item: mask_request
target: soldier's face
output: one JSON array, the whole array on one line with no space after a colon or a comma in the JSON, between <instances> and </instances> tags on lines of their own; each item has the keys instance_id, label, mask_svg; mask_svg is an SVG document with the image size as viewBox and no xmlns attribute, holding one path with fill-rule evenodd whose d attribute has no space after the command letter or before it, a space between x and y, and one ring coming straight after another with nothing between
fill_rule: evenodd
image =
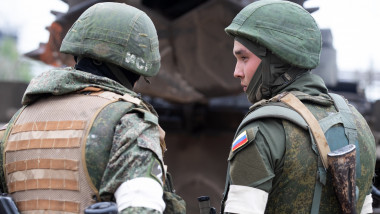
<instances>
[{"instance_id":1,"label":"soldier's face","mask_svg":"<svg viewBox=\"0 0 380 214\"><path fill-rule=\"evenodd\" d=\"M252 78L261 62L261 59L258 57L244 46L240 43L238 41L234 41L234 44L233 53L237 60L234 72L234 76L235 78L239 78L241 81L241 87L242 85L244 91L246 91L249 84Z\"/></svg>"}]
</instances>

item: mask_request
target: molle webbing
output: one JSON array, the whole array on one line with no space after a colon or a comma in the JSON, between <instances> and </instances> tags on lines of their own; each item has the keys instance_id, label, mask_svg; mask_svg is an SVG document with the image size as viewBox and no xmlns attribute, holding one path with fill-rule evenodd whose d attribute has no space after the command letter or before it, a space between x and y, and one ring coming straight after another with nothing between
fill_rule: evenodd
<instances>
[{"instance_id":1,"label":"molle webbing","mask_svg":"<svg viewBox=\"0 0 380 214\"><path fill-rule=\"evenodd\" d=\"M71 213L83 213L84 208L95 202L93 197L97 194L97 190L91 187L91 180L86 175L84 151L87 139L87 135L94 119L101 109L111 102L107 99L77 94L71 94L60 96L52 96L41 100L26 107L13 125L9 135L5 142L4 161L5 174L8 190L22 213L40 213L46 211L51 211Z\"/></svg>"},{"instance_id":2,"label":"molle webbing","mask_svg":"<svg viewBox=\"0 0 380 214\"><path fill-rule=\"evenodd\" d=\"M24 132L31 131L45 131L66 130L81 130L85 128L85 121L78 121L72 120L74 121L52 121L36 122L32 122L20 125L17 125L13 127L12 133Z\"/></svg>"},{"instance_id":3,"label":"molle webbing","mask_svg":"<svg viewBox=\"0 0 380 214\"><path fill-rule=\"evenodd\" d=\"M38 172L42 173L42 171L37 169L69 171L73 171L74 172L79 170L79 162L74 160L50 159L31 159L33 160L20 161L14 162L6 165L6 170L8 174L14 173L14 177L20 175L19 171L25 171L34 172L38 175ZM57 176L52 176L49 178L44 178L24 180L8 183L8 192L13 193L19 191L29 190L34 189L56 189L75 190L79 190L78 181L74 179L69 179L69 177L62 179ZM70 173L66 173L68 177ZM70 177L73 178L74 174Z\"/></svg>"},{"instance_id":4,"label":"molle webbing","mask_svg":"<svg viewBox=\"0 0 380 214\"><path fill-rule=\"evenodd\" d=\"M12 173L16 171L20 171L34 169L55 169L60 170L58 169L65 170L70 170L77 171L79 168L79 161L73 160L50 159L37 159L39 160L34 160L18 161L11 163L7 164L6 169L7 173Z\"/></svg>"},{"instance_id":5,"label":"molle webbing","mask_svg":"<svg viewBox=\"0 0 380 214\"><path fill-rule=\"evenodd\" d=\"M80 211L80 204L76 202L62 201L52 200L38 199L36 200L32 200L26 201L16 202L16 206L17 206L19 211L40 210L46 210L62 212L61 211L68 213L79 213Z\"/></svg>"},{"instance_id":6,"label":"molle webbing","mask_svg":"<svg viewBox=\"0 0 380 214\"><path fill-rule=\"evenodd\" d=\"M81 138L79 137L58 137L52 138L48 137L48 131L60 131L66 130L66 134L71 131L72 135L74 135L74 131L78 135L80 132L76 130L84 130L86 122L84 121L45 121L43 122L32 122L19 125L15 125L12 130L12 134L22 133L21 136L32 131L35 132L39 131L41 137L45 136L47 138L37 138L33 139L27 138L24 140L20 140L8 141L6 148L7 151L13 151L29 149L50 148L70 148L79 147ZM46 133L42 133L43 130Z\"/></svg>"}]
</instances>

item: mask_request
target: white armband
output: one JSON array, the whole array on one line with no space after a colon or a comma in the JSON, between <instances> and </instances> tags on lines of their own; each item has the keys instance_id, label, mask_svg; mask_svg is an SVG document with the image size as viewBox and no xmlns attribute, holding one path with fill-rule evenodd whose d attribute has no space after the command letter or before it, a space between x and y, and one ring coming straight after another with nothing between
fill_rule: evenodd
<instances>
[{"instance_id":1,"label":"white armband","mask_svg":"<svg viewBox=\"0 0 380 214\"><path fill-rule=\"evenodd\" d=\"M227 202L226 200L225 212L236 213L253 214L257 214L264 213L268 199L268 193L264 191L259 189L246 186L235 185L231 185L229 188Z\"/></svg>"},{"instance_id":2,"label":"white armband","mask_svg":"<svg viewBox=\"0 0 380 214\"><path fill-rule=\"evenodd\" d=\"M362 207L361 214L364 214L373 213L372 202L373 202L372 195L373 194L370 194L366 196L364 203Z\"/></svg>"},{"instance_id":3,"label":"white armband","mask_svg":"<svg viewBox=\"0 0 380 214\"><path fill-rule=\"evenodd\" d=\"M128 207L141 207L150 208L158 211L162 213L165 208L165 204L163 200L163 189L159 182L151 178L142 177L129 180L121 184L114 194L118 208L119 212Z\"/></svg>"}]
</instances>

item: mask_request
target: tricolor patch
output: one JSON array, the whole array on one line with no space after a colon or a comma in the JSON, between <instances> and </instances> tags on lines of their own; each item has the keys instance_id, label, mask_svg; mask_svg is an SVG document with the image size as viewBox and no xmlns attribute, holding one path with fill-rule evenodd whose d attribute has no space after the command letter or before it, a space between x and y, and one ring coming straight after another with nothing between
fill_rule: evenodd
<instances>
[{"instance_id":1,"label":"tricolor patch","mask_svg":"<svg viewBox=\"0 0 380 214\"><path fill-rule=\"evenodd\" d=\"M238 136L234 141L232 145L232 151L234 151L242 146L246 143L248 142L247 132L245 131L238 135Z\"/></svg>"}]
</instances>

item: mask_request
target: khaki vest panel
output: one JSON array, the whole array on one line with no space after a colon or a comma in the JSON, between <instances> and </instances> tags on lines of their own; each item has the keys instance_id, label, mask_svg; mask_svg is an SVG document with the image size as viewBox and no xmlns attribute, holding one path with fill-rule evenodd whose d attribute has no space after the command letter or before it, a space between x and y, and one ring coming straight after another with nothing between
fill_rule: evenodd
<instances>
[{"instance_id":1,"label":"khaki vest panel","mask_svg":"<svg viewBox=\"0 0 380 214\"><path fill-rule=\"evenodd\" d=\"M97 192L92 185L85 167L84 151L87 135L98 112L105 106L110 103L109 99L79 94L71 94L60 96L53 96L39 100L25 108L13 125L5 145L4 162L5 174L8 190L15 201L21 213L40 213L46 210L62 213L83 213L84 209L93 203Z\"/></svg>"}]
</instances>

